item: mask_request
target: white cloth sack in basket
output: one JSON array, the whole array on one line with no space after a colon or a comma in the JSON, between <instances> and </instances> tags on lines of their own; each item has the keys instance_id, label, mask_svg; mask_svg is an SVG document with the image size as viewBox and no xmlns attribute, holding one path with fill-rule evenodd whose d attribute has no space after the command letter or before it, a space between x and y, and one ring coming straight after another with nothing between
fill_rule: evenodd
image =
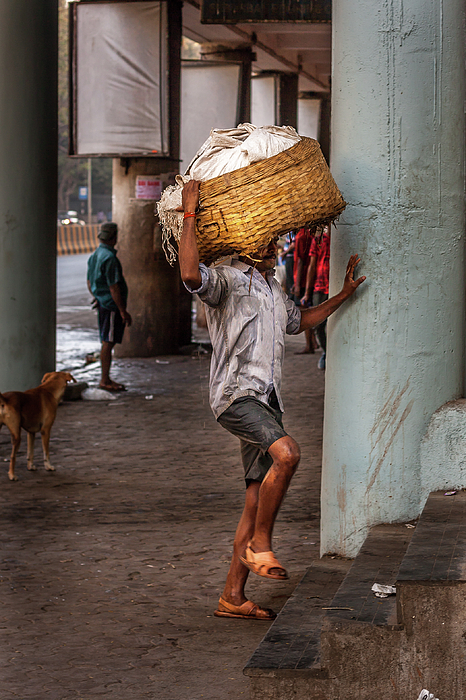
<instances>
[{"instance_id":1,"label":"white cloth sack in basket","mask_svg":"<svg viewBox=\"0 0 466 700\"><path fill-rule=\"evenodd\" d=\"M162 229L162 245L168 261L173 264L176 259L177 252L171 241L172 236L178 243L182 231L183 223L183 213L175 210L182 205L181 193L184 184L192 179L203 182L273 156L293 146L301 140L295 129L289 126L267 126L257 127L248 123L238 125L235 129L212 129L208 138L198 151L188 167L185 174L176 176L176 184L165 188L157 205L157 211Z\"/></svg>"}]
</instances>

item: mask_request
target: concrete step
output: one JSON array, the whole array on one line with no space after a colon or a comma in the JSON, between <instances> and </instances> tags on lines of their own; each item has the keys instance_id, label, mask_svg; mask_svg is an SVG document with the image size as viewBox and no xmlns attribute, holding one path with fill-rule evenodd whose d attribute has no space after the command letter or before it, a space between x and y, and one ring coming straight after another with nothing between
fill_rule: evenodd
<instances>
[{"instance_id":1,"label":"concrete step","mask_svg":"<svg viewBox=\"0 0 466 700\"><path fill-rule=\"evenodd\" d=\"M339 698L355 698L362 700L416 700L422 687L413 697L406 693L398 694L396 672L399 662L402 628L397 618L396 595L381 599L375 596L371 589L374 583L385 585L395 585L401 565L414 531L403 524L392 524L373 527L334 599L322 622L321 635L321 658L331 680L325 700L333 700ZM308 700L318 698L311 693Z\"/></svg>"},{"instance_id":2,"label":"concrete step","mask_svg":"<svg viewBox=\"0 0 466 700\"><path fill-rule=\"evenodd\" d=\"M424 508L401 566L398 578L398 584L402 586L411 583L466 582L466 491L459 491L447 497L444 491L431 493Z\"/></svg>"},{"instance_id":3,"label":"concrete step","mask_svg":"<svg viewBox=\"0 0 466 700\"><path fill-rule=\"evenodd\" d=\"M332 610L327 611L326 617L328 629L332 622L345 621L355 621L375 625L397 625L396 610L396 596L391 596L382 599L375 596L371 589L374 583L395 586L401 565L414 531L403 524L377 525L372 528L353 564L331 603Z\"/></svg>"},{"instance_id":4,"label":"concrete step","mask_svg":"<svg viewBox=\"0 0 466 700\"><path fill-rule=\"evenodd\" d=\"M360 552L354 561L326 557L312 565L279 615L246 666L243 672L251 678L251 700L286 700L290 699L325 700L332 697L333 682L330 678L329 667L333 659L327 659L329 650L327 640L337 634L342 626L365 623L369 628L383 626L390 630L397 629L395 596L384 599L376 598L371 590L373 583L395 584L399 568L413 532L402 525L382 525L372 528Z\"/></svg>"},{"instance_id":5,"label":"concrete step","mask_svg":"<svg viewBox=\"0 0 466 700\"><path fill-rule=\"evenodd\" d=\"M251 679L251 700L386 700L416 700L424 687L441 700L464 700L466 692L466 490L447 497L443 491L431 493L415 529L407 528L405 524L381 525L372 528L362 548L343 578L343 569L349 567L346 560L338 561L339 573L331 576L326 568L331 560L322 560L311 567L249 661L244 671ZM382 599L375 597L371 590L373 583L396 585L397 595Z\"/></svg>"},{"instance_id":6,"label":"concrete step","mask_svg":"<svg viewBox=\"0 0 466 700\"><path fill-rule=\"evenodd\" d=\"M325 613L324 608L330 605L332 599L351 565L351 561L341 558L324 557L312 564L245 667L244 672L251 679L251 698L278 698L285 700L290 692L305 692L311 679L314 686L319 687L328 685L328 673L321 667L320 656L320 642L322 619Z\"/></svg>"},{"instance_id":7,"label":"concrete step","mask_svg":"<svg viewBox=\"0 0 466 700\"><path fill-rule=\"evenodd\" d=\"M409 668L422 682L422 687L426 688L441 700L466 699L466 491L459 491L454 495L445 497L445 492L441 491L430 494L399 572L397 584L397 599L398 621L403 627L401 657L405 668Z\"/></svg>"}]
</instances>

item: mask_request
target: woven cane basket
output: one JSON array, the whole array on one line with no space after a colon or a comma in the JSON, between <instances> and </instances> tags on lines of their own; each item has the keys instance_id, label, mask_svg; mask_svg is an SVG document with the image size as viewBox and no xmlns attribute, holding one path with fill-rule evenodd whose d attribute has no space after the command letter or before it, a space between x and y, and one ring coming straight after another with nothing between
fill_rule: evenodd
<instances>
[{"instance_id":1,"label":"woven cane basket","mask_svg":"<svg viewBox=\"0 0 466 700\"><path fill-rule=\"evenodd\" d=\"M208 264L222 257L234 254L252 254L265 245L275 236L304 226L326 223L335 219L347 205L334 182L317 140L303 137L301 141L292 147L270 158L206 181L200 185L200 207L196 222L196 229L200 260Z\"/></svg>"}]
</instances>

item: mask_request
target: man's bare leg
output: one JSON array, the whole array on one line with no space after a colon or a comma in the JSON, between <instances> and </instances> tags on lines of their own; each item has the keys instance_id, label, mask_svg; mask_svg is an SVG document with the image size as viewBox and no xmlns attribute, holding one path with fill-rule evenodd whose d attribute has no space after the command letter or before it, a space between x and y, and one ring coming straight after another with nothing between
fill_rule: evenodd
<instances>
[{"instance_id":1,"label":"man's bare leg","mask_svg":"<svg viewBox=\"0 0 466 700\"><path fill-rule=\"evenodd\" d=\"M114 390L115 389L123 388L123 386L110 379L110 368L112 360L112 350L115 344L107 341L102 341L101 354L100 352L101 366L101 376L100 387L106 389Z\"/></svg>"},{"instance_id":2,"label":"man's bare leg","mask_svg":"<svg viewBox=\"0 0 466 700\"><path fill-rule=\"evenodd\" d=\"M242 605L247 599L244 592L244 588L249 574L248 568L240 561L239 556L244 554L245 549L254 532L260 486L260 482L251 482L246 490L245 506L236 531L233 549L233 554L224 589L221 597L226 601L234 605Z\"/></svg>"},{"instance_id":3,"label":"man's bare leg","mask_svg":"<svg viewBox=\"0 0 466 700\"><path fill-rule=\"evenodd\" d=\"M317 346L317 343L315 339L314 330L312 329L307 329L304 331L305 335L305 348L299 351L295 352L295 354L314 354Z\"/></svg>"},{"instance_id":4,"label":"man's bare leg","mask_svg":"<svg viewBox=\"0 0 466 700\"><path fill-rule=\"evenodd\" d=\"M240 561L239 557L243 556L249 541L254 552L271 551L272 547L271 539L275 520L291 479L299 463L300 453L299 447L295 440L289 436L284 436L271 445L268 451L273 459L273 463L262 483L252 481L246 491L245 506L236 531L232 558L222 598L228 602L239 606L247 600L244 589L249 572L248 568ZM285 577L285 570L272 568L271 572Z\"/></svg>"},{"instance_id":5,"label":"man's bare leg","mask_svg":"<svg viewBox=\"0 0 466 700\"><path fill-rule=\"evenodd\" d=\"M274 461L261 485L259 490L256 516L253 534L251 538L251 548L255 553L272 551L272 534L276 517L293 475L299 463L300 451L299 447L295 440L289 436L284 436L273 443L268 452ZM286 578L286 571L276 568L269 572Z\"/></svg>"}]
</instances>

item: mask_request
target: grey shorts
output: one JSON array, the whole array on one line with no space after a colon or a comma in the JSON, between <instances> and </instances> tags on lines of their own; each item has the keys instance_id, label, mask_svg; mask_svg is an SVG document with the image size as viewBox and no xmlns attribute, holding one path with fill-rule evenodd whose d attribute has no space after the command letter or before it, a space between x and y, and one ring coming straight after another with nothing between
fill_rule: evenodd
<instances>
[{"instance_id":1,"label":"grey shorts","mask_svg":"<svg viewBox=\"0 0 466 700\"><path fill-rule=\"evenodd\" d=\"M125 328L125 324L122 319L119 311L112 311L103 307L99 303L98 308L98 320L100 336L100 340L103 342L116 343L121 343L122 341Z\"/></svg>"},{"instance_id":2,"label":"grey shorts","mask_svg":"<svg viewBox=\"0 0 466 700\"><path fill-rule=\"evenodd\" d=\"M262 482L266 475L273 461L268 452L269 447L277 440L287 435L282 423L282 413L279 409L277 403L272 406L264 403L253 397L247 396L236 400L216 419L221 426L240 439L241 454L247 487L252 481Z\"/></svg>"}]
</instances>

